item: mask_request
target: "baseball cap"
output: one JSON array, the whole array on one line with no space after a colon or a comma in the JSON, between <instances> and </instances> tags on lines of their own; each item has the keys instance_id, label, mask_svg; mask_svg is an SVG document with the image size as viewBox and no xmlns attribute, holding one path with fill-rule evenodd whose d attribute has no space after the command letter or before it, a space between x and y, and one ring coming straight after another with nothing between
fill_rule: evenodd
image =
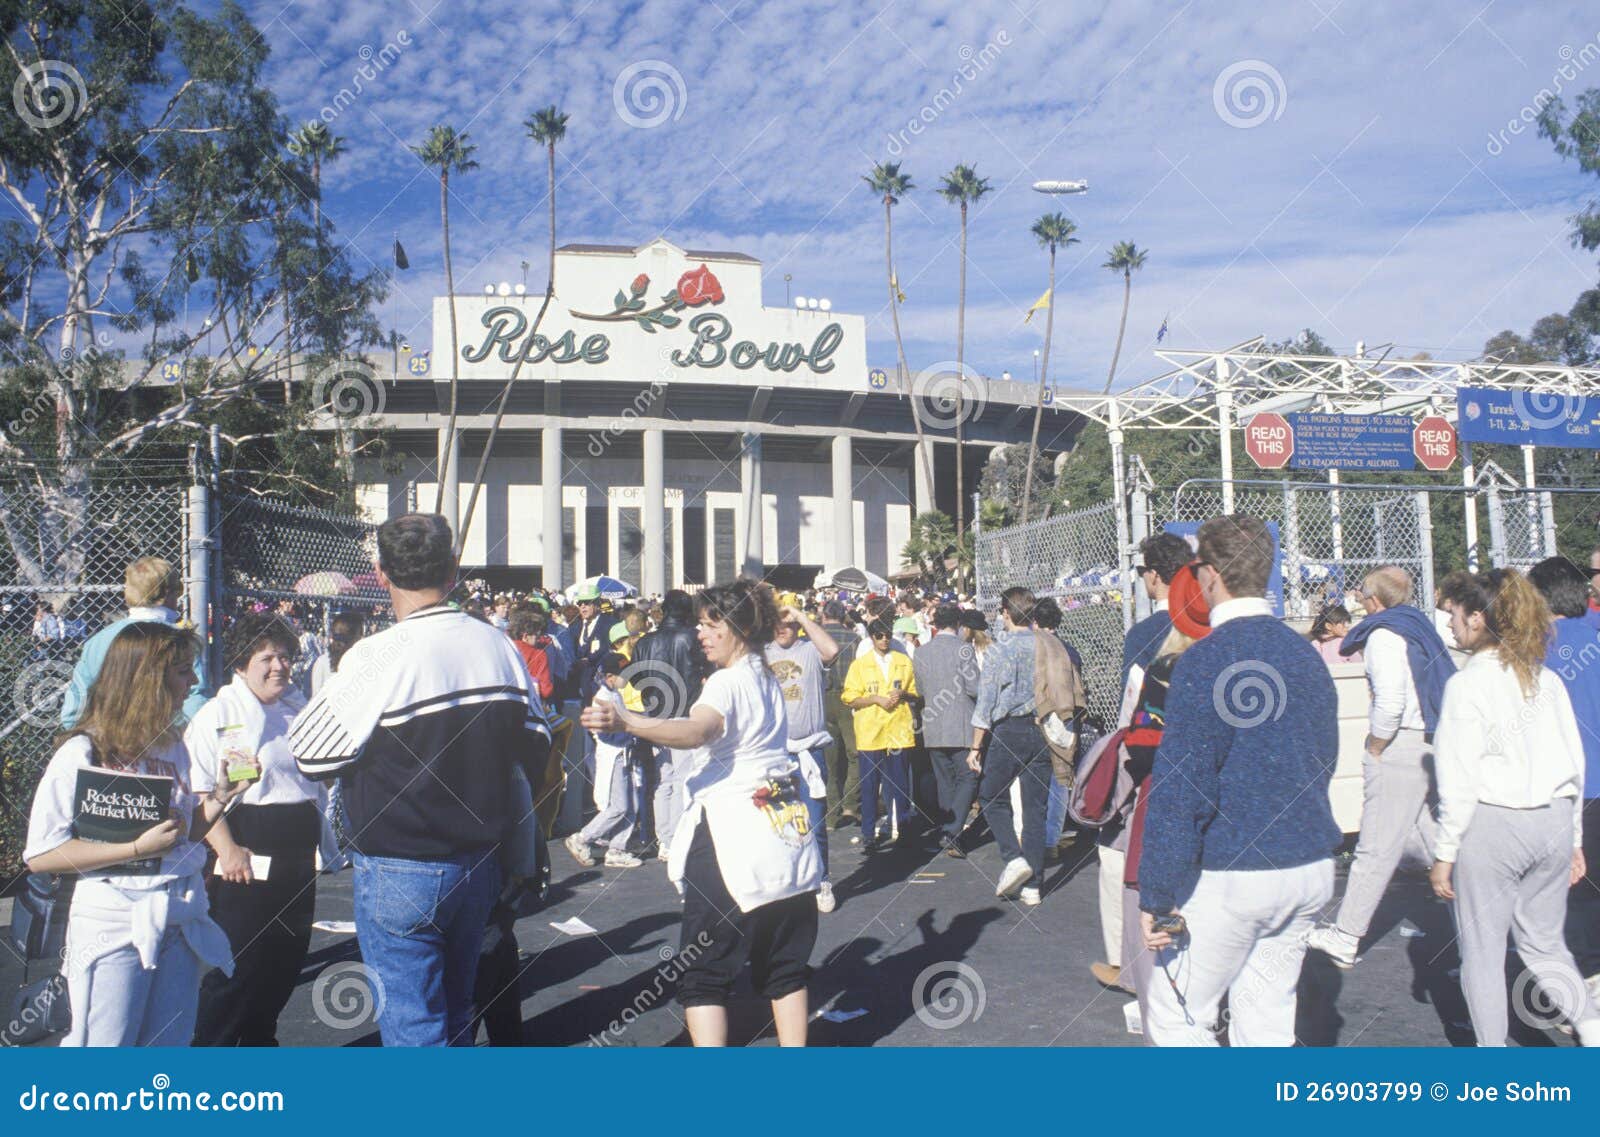
<instances>
[{"instance_id":1,"label":"baseball cap","mask_svg":"<svg viewBox=\"0 0 1600 1137\"><path fill-rule=\"evenodd\" d=\"M610 642L614 644L627 638L629 634L626 624L620 621L614 624L610 630L609 635Z\"/></svg>"},{"instance_id":2,"label":"baseball cap","mask_svg":"<svg viewBox=\"0 0 1600 1137\"><path fill-rule=\"evenodd\" d=\"M900 617L895 620L893 627L895 634L914 635L920 634L920 626L914 617Z\"/></svg>"}]
</instances>

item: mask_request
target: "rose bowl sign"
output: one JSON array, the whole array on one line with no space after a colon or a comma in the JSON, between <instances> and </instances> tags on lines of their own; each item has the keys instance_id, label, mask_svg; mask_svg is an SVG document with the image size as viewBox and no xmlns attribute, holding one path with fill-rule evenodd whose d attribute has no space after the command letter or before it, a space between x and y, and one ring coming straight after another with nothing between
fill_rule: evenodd
<instances>
[{"instance_id":1,"label":"rose bowl sign","mask_svg":"<svg viewBox=\"0 0 1600 1137\"><path fill-rule=\"evenodd\" d=\"M1458 448L1456 432L1447 420L1439 416L1426 416L1417 423L1413 433L1413 450L1420 464L1429 471L1442 471L1448 469L1455 463Z\"/></svg>"},{"instance_id":2,"label":"rose bowl sign","mask_svg":"<svg viewBox=\"0 0 1600 1137\"><path fill-rule=\"evenodd\" d=\"M456 373L463 379L506 379L516 368L520 378L532 380L720 381L755 386L773 383L834 389L855 388L867 370L864 318L825 310L766 307L764 301L761 263L741 253L687 252L660 238L638 248L584 245L556 250L556 296L536 328L538 296L435 299L434 342L450 343L454 315ZM440 360L433 367L437 381L448 381Z\"/></svg>"},{"instance_id":3,"label":"rose bowl sign","mask_svg":"<svg viewBox=\"0 0 1600 1137\"><path fill-rule=\"evenodd\" d=\"M1260 413L1251 418L1244 426L1246 452L1258 467L1265 469L1282 469L1288 464L1294 452L1294 432L1283 416L1275 413Z\"/></svg>"}]
</instances>

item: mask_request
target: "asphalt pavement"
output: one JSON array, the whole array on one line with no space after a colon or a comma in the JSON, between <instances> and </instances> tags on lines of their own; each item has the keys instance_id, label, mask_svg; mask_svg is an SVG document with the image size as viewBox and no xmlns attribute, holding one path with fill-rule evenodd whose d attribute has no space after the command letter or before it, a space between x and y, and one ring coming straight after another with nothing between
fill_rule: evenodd
<instances>
[{"instance_id":1,"label":"asphalt pavement","mask_svg":"<svg viewBox=\"0 0 1600 1137\"><path fill-rule=\"evenodd\" d=\"M1088 970L1101 953L1093 837L1082 836L1048 867L1043 903L1034 909L993 896L1001 858L989 839L964 860L909 846L863 857L844 829L831 834L836 911L821 916L811 992L813 1045L986 1046L990 1045L1135 1046L1143 1040L1128 1031L1123 1008L1129 997L1100 987ZM547 908L516 923L521 969L519 996L525 1041L531 1045L659 1046L688 1044L681 1011L672 998L679 972L679 902L660 861L632 869L582 868L555 842L553 887ZM1308 1046L1431 1046L1472 1044L1458 983L1449 909L1433 898L1421 874L1398 876L1377 915L1363 958L1352 971L1340 971L1316 952L1308 955L1300 980L1299 1039ZM296 993L280 1019L279 1041L286 1046L377 1045L371 985L363 978L354 935L317 931ZM730 1008L730 1042L742 1045L775 1045L768 1005L745 989ZM352 920L351 873L323 874L316 903L318 921ZM1513 1015L1514 1041L1527 1045L1564 1045L1562 1036L1527 1026ZM11 991L22 976L19 962L1 951L0 982ZM577 918L595 931L573 935L552 926Z\"/></svg>"}]
</instances>

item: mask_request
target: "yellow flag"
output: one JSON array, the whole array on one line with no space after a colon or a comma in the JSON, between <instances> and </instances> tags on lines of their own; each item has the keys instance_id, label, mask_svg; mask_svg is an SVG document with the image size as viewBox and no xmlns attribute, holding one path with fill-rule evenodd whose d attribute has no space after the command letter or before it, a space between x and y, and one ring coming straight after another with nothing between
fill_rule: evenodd
<instances>
[{"instance_id":1,"label":"yellow flag","mask_svg":"<svg viewBox=\"0 0 1600 1137\"><path fill-rule=\"evenodd\" d=\"M1030 322L1032 314L1037 311L1047 308L1051 301L1051 294L1053 290L1047 289L1045 293L1030 307L1025 317L1025 323Z\"/></svg>"},{"instance_id":2,"label":"yellow flag","mask_svg":"<svg viewBox=\"0 0 1600 1137\"><path fill-rule=\"evenodd\" d=\"M905 294L900 290L897 279L897 274L891 274L891 287L894 291L897 297L897 302L903 304L906 300Z\"/></svg>"}]
</instances>

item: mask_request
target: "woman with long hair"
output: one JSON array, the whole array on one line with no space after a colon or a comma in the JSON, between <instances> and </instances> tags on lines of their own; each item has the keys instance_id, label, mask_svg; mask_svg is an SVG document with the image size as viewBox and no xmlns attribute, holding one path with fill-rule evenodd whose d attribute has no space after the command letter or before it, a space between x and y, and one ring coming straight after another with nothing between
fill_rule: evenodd
<instances>
[{"instance_id":1,"label":"woman with long hair","mask_svg":"<svg viewBox=\"0 0 1600 1137\"><path fill-rule=\"evenodd\" d=\"M1434 743L1440 809L1431 884L1439 897L1453 901L1460 945L1462 985L1478 1046L1505 1046L1508 1024L1504 961L1509 933L1525 969L1515 985L1520 999L1529 981L1540 985L1548 1002L1574 1027L1583 1045L1600 1045L1600 1023L1563 937L1568 892L1585 874L1582 840L1583 751L1569 697L1559 677L1543 664L1552 615L1540 594L1516 570L1498 569L1482 574L1452 573L1441 588L1458 645L1470 654L1468 661L1447 683Z\"/></svg>"},{"instance_id":2,"label":"woman with long hair","mask_svg":"<svg viewBox=\"0 0 1600 1137\"><path fill-rule=\"evenodd\" d=\"M780 1046L805 1045L808 1016L807 983L819 916L814 896L823 878L809 795L795 756L790 753L783 689L764 662L763 650L774 638L779 613L771 588L745 579L706 589L696 596L699 643L715 670L684 717L655 720L611 702L596 702L582 711L581 726L599 732L623 730L656 745L695 752L686 783L688 802L673 834L659 834L663 843L670 838L669 876L684 893L681 958L687 961L677 996L695 1046L722 1046L727 1042L727 1003L743 963L748 959L756 989L770 1000Z\"/></svg>"},{"instance_id":3,"label":"woman with long hair","mask_svg":"<svg viewBox=\"0 0 1600 1137\"><path fill-rule=\"evenodd\" d=\"M216 872L207 879L213 916L229 937L236 965L231 976L215 969L204 977L194 1042L198 1046L275 1046L277 1019L295 988L309 945L316 893L316 853L322 829L325 792L299 772L288 744L289 730L306 701L291 682L299 635L277 615L251 612L230 624L223 643L232 680L196 713L184 736L191 762L190 783L196 792L210 792L218 783L219 771L242 760L259 775L243 780L243 793L205 838L215 853Z\"/></svg>"},{"instance_id":4,"label":"woman with long hair","mask_svg":"<svg viewBox=\"0 0 1600 1137\"><path fill-rule=\"evenodd\" d=\"M181 737L182 704L195 680L193 664L199 647L190 633L159 622L140 622L127 625L112 642L76 727L62 736L34 797L24 858L31 872L79 874L70 910L64 968L72 1009L72 1025L63 1046L188 1046L193 1033L202 969L208 965L232 971L232 957L227 937L211 919L202 876L206 859L202 839L248 782L232 782L220 770L214 791L199 795L188 784L189 759ZM93 842L74 835L78 772L90 768L172 779L170 817L123 843ZM160 858L149 874L129 870L128 861Z\"/></svg>"}]
</instances>

